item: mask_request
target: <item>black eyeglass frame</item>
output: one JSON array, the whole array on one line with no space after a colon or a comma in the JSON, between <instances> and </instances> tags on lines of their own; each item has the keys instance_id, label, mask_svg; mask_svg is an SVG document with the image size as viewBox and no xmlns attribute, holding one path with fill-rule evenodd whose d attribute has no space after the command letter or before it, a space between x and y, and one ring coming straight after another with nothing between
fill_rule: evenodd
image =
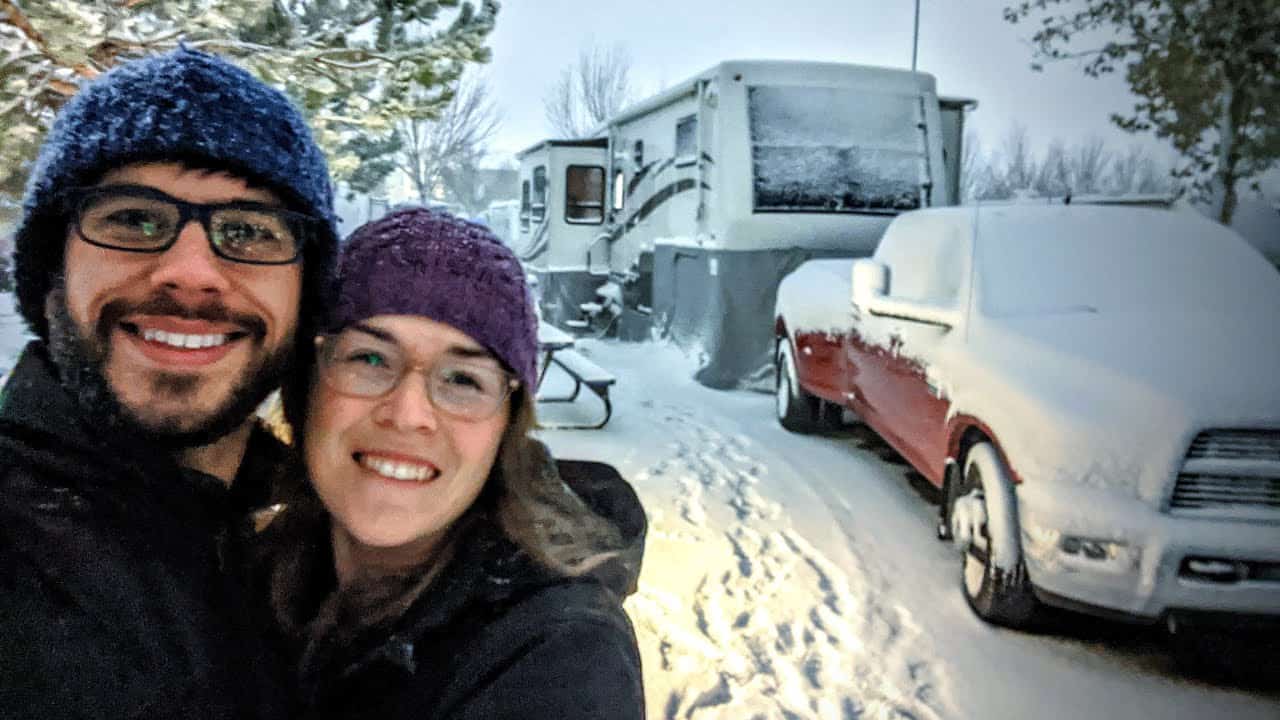
<instances>
[{"instance_id":1,"label":"black eyeglass frame","mask_svg":"<svg viewBox=\"0 0 1280 720\"><path fill-rule=\"evenodd\" d=\"M309 214L296 212L274 205L250 201L237 201L226 203L193 203L176 198L153 187L127 184L71 188L65 193L64 202L76 234L82 241L94 246L118 251L151 254L163 253L172 247L187 224L193 220L199 221L211 249L218 257L233 262L254 265L289 265L299 261L306 246L320 229L321 220ZM179 215L171 236L164 244L153 248L122 247L93 240L85 235L80 225L80 220L88 202L102 195L120 195L162 201L177 208ZM251 260L227 255L215 242L211 222L212 214L221 210L238 210L269 213L278 216L288 225L300 228L303 233L294 237L294 254L288 260Z\"/></svg>"}]
</instances>

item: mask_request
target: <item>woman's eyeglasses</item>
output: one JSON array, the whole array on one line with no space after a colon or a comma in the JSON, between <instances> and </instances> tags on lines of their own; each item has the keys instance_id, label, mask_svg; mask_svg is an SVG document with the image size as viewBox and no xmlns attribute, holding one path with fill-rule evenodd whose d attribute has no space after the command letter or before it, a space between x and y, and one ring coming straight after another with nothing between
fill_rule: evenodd
<instances>
[{"instance_id":1,"label":"woman's eyeglasses","mask_svg":"<svg viewBox=\"0 0 1280 720\"><path fill-rule=\"evenodd\" d=\"M130 185L109 185L74 189L67 196L74 228L81 239L95 246L130 252L159 253L171 248L184 227L194 219L203 227L213 252L225 259L242 263L269 265L289 264L297 261L306 243L317 231L320 221L311 216L260 203L244 202L205 204L186 202L150 187Z\"/></svg>"},{"instance_id":2,"label":"woman's eyeglasses","mask_svg":"<svg viewBox=\"0 0 1280 720\"><path fill-rule=\"evenodd\" d=\"M335 391L345 395L369 398L378 398L390 393L410 371L424 372L427 398L439 412L463 421L472 422L488 419L501 409L506 399L519 384L507 371L492 364L447 356L429 367L409 363L402 349L395 343L375 336L353 327L339 333L320 337L318 358L322 381Z\"/></svg>"}]
</instances>

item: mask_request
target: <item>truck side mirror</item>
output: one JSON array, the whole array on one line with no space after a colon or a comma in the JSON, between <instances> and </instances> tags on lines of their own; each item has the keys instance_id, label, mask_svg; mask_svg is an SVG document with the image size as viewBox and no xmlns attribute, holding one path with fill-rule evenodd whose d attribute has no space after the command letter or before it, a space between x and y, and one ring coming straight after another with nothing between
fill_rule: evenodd
<instances>
[{"instance_id":1,"label":"truck side mirror","mask_svg":"<svg viewBox=\"0 0 1280 720\"><path fill-rule=\"evenodd\" d=\"M962 319L962 313L957 309L919 301L889 296L889 269L885 264L868 259L854 261L852 270L851 285L852 302L858 307L859 311L878 316L894 318L952 329L958 326Z\"/></svg>"},{"instance_id":2,"label":"truck side mirror","mask_svg":"<svg viewBox=\"0 0 1280 720\"><path fill-rule=\"evenodd\" d=\"M860 259L853 262L851 283L853 304L864 310L870 310L870 304L875 298L882 297L888 294L889 286L889 273L888 268L885 264L869 259Z\"/></svg>"}]
</instances>

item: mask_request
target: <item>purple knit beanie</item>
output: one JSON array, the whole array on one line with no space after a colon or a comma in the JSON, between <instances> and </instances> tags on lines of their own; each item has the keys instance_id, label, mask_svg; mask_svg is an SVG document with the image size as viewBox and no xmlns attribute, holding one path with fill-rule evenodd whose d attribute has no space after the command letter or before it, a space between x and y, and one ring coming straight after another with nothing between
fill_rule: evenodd
<instances>
[{"instance_id":1,"label":"purple knit beanie","mask_svg":"<svg viewBox=\"0 0 1280 720\"><path fill-rule=\"evenodd\" d=\"M338 270L337 299L328 324L331 333L378 314L418 315L452 326L473 338L511 368L531 393L536 386L537 320L523 270L514 253L486 228L442 212L415 208L396 211L356 229L342 248Z\"/></svg>"}]
</instances>

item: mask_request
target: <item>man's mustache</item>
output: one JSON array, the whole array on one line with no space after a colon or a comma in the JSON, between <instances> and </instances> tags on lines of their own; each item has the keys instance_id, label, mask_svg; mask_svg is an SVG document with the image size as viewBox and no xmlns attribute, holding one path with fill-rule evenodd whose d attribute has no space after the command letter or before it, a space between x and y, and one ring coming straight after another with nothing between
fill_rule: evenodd
<instances>
[{"instance_id":1,"label":"man's mustache","mask_svg":"<svg viewBox=\"0 0 1280 720\"><path fill-rule=\"evenodd\" d=\"M122 299L113 300L104 305L95 328L96 334L101 341L106 342L113 328L119 325L124 317L134 314L177 317L182 319L234 324L254 339L260 340L266 336L266 324L259 316L232 312L221 301L213 301L193 307L182 304L167 293L159 293L139 302Z\"/></svg>"}]
</instances>

